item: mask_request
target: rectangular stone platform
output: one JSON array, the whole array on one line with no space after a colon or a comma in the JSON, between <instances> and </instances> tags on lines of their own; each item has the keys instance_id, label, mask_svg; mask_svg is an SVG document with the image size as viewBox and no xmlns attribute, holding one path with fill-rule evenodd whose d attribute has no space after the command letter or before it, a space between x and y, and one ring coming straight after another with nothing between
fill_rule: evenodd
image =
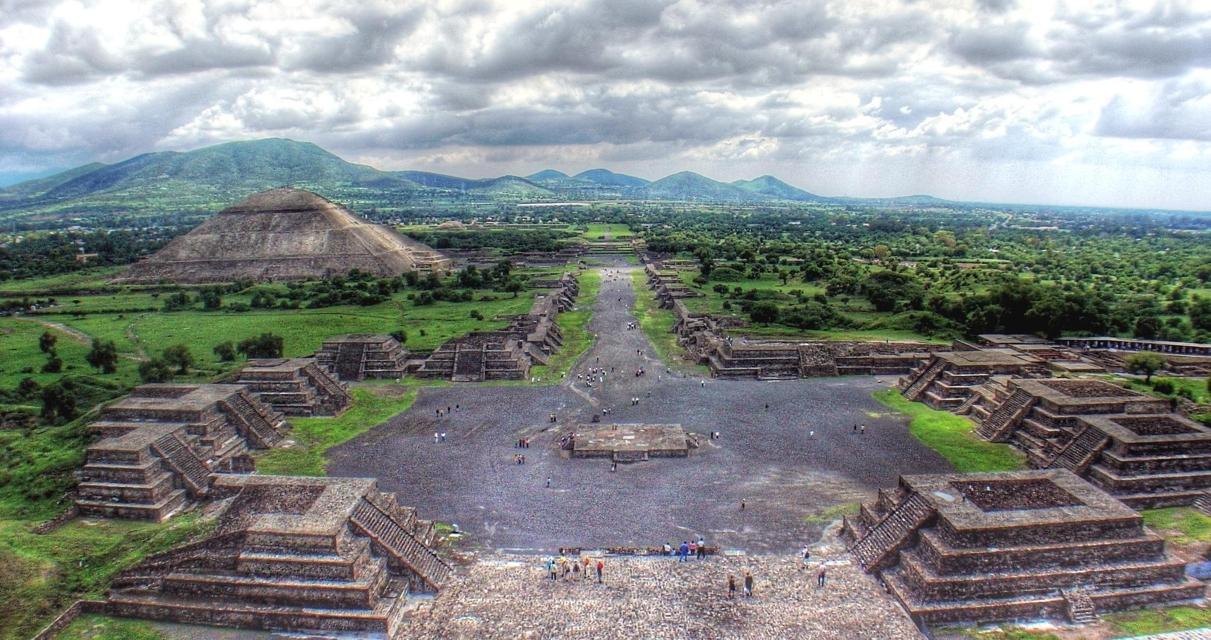
<instances>
[{"instance_id":1,"label":"rectangular stone platform","mask_svg":"<svg viewBox=\"0 0 1211 640\"><path fill-rule=\"evenodd\" d=\"M577 458L607 457L619 462L645 460L655 457L687 457L691 446L690 436L680 425L666 424L624 424L604 425L595 424L591 425L578 425L572 434L571 456Z\"/></svg>"},{"instance_id":2,"label":"rectangular stone platform","mask_svg":"<svg viewBox=\"0 0 1211 640\"><path fill-rule=\"evenodd\" d=\"M237 382L246 386L262 401L286 415L308 417L317 415L334 416L342 413L351 405L352 397L346 388L312 358L286 358L251 360L237 375Z\"/></svg>"},{"instance_id":3,"label":"rectangular stone platform","mask_svg":"<svg viewBox=\"0 0 1211 640\"><path fill-rule=\"evenodd\" d=\"M874 502L862 505L858 516L844 519L843 534L852 541L851 552L866 570L877 573L913 617L927 623L1064 618L1083 606L1102 611L1202 598L1204 585L1184 576L1184 563L1165 555L1163 540L1143 526L1142 517L1131 508L1065 469L1014 472L901 476L898 488L880 492Z\"/></svg>"}]
</instances>

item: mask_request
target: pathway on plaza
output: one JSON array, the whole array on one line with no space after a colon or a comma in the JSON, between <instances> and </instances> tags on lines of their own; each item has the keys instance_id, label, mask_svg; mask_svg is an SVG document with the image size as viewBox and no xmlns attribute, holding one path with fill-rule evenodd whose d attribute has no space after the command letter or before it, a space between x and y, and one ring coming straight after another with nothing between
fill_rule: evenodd
<instances>
[{"instance_id":1,"label":"pathway on plaza","mask_svg":"<svg viewBox=\"0 0 1211 640\"><path fill-rule=\"evenodd\" d=\"M422 389L414 407L329 452L329 475L378 477L382 489L397 492L401 503L417 507L422 517L459 524L479 546L518 552L545 552L563 546L647 546L703 535L714 544L754 552L786 552L820 536L821 525L803 518L825 508L869 498L877 487L893 486L899 473L931 473L951 470L946 461L911 437L902 418L890 415L868 395L887 381L858 377L785 381L724 381L669 374L641 330L627 330L635 297L629 266L605 267L590 326L598 338L564 383L551 386L487 386L467 384ZM696 433L722 432L722 440L709 442L686 459L660 459L621 466L613 473L607 460L561 459L556 443L563 430L607 409L602 423L674 423ZM607 369L606 381L589 386L577 377L596 365ZM519 438L531 438L531 449L519 450L513 446ZM524 467L512 463L516 452L528 456ZM864 437L851 431L859 422L868 425ZM436 417L436 410L457 407L448 417ZM447 434L446 442L434 443L434 432ZM648 371L643 377L633 375L640 366ZM559 418L554 426L547 419L552 412Z\"/></svg>"}]
</instances>

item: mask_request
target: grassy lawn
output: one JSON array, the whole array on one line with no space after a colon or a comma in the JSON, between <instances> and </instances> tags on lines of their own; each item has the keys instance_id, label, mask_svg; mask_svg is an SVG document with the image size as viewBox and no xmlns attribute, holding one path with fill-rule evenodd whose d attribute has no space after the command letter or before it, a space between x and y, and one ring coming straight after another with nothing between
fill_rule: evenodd
<instances>
[{"instance_id":1,"label":"grassy lawn","mask_svg":"<svg viewBox=\"0 0 1211 640\"><path fill-rule=\"evenodd\" d=\"M9 292L31 292L80 289L109 286L107 280L127 268L121 265L113 267L98 267L38 278L33 278L9 281L0 281L0 291Z\"/></svg>"},{"instance_id":2,"label":"grassy lawn","mask_svg":"<svg viewBox=\"0 0 1211 640\"><path fill-rule=\"evenodd\" d=\"M0 318L0 388L12 389L24 378L29 377L43 385L57 380L64 374L92 374L96 372L84 359L91 346L81 342L61 330L44 326L28 319ZM39 338L46 330L57 337L56 350L63 363L63 371L59 373L42 373L41 369L48 357L39 348ZM118 372L110 377L129 382L135 379L135 362L120 360ZM56 319L42 318L51 321Z\"/></svg>"},{"instance_id":3,"label":"grassy lawn","mask_svg":"<svg viewBox=\"0 0 1211 640\"><path fill-rule=\"evenodd\" d=\"M677 336L671 331L677 320L672 310L660 308L653 292L647 287L645 273L641 270L634 270L632 274L633 285L636 293L636 300L633 312L646 336L651 341L658 357L672 368L680 371L701 374L707 371L705 367L687 362L685 358L685 351L677 342Z\"/></svg>"},{"instance_id":4,"label":"grassy lawn","mask_svg":"<svg viewBox=\"0 0 1211 640\"><path fill-rule=\"evenodd\" d=\"M132 566L148 555L162 551L210 531L211 522L201 520L196 512L178 516L163 524L157 524L115 520L75 520L47 535L33 535L28 529L34 522L21 520L0 520L0 636L3 640L28 638L78 598L95 598L103 596L109 582L115 574ZM115 638L132 636L111 635Z\"/></svg>"},{"instance_id":5,"label":"grassy lawn","mask_svg":"<svg viewBox=\"0 0 1211 640\"><path fill-rule=\"evenodd\" d=\"M855 515L859 512L860 507L860 503L854 502L852 503L844 503L832 506L807 515L803 517L804 522L809 524L826 525L844 516Z\"/></svg>"},{"instance_id":6,"label":"grassy lawn","mask_svg":"<svg viewBox=\"0 0 1211 640\"><path fill-rule=\"evenodd\" d=\"M258 473L270 475L324 476L326 463L325 453L330 448L348 441L397 414L407 410L414 403L420 386L439 386L442 382L410 383L405 385L385 384L358 385L352 388L354 402L350 409L338 417L297 418L290 420L293 430L289 438L295 442L292 446L275 448L258 456L256 463Z\"/></svg>"},{"instance_id":7,"label":"grassy lawn","mask_svg":"<svg viewBox=\"0 0 1211 640\"><path fill-rule=\"evenodd\" d=\"M531 376L545 382L554 383L561 381L579 358L593 345L593 335L588 327L601 283L601 273L597 270L590 270L580 274L579 281L580 287L575 310L558 314L555 318L563 339L562 347L549 359L548 364L536 366L531 369Z\"/></svg>"},{"instance_id":8,"label":"grassy lawn","mask_svg":"<svg viewBox=\"0 0 1211 640\"><path fill-rule=\"evenodd\" d=\"M982 441L973 431L974 425L966 418L944 411L934 410L921 403L910 402L901 396L898 390L889 388L873 392L872 397L885 406L910 418L909 428L912 435L924 444L942 455L960 472L987 472L1025 469L1025 457L1009 445Z\"/></svg>"},{"instance_id":9,"label":"grassy lawn","mask_svg":"<svg viewBox=\"0 0 1211 640\"><path fill-rule=\"evenodd\" d=\"M1171 508L1149 509L1141 512L1146 525L1156 530L1174 534L1165 537L1176 543L1184 545L1189 544L1211 542L1211 518L1190 507L1169 507Z\"/></svg>"},{"instance_id":10,"label":"grassy lawn","mask_svg":"<svg viewBox=\"0 0 1211 640\"><path fill-rule=\"evenodd\" d=\"M590 223L583 236L591 240L600 240L604 238L608 235L608 239L613 240L632 237L634 235L626 224L594 223Z\"/></svg>"},{"instance_id":11,"label":"grassy lawn","mask_svg":"<svg viewBox=\"0 0 1211 640\"><path fill-rule=\"evenodd\" d=\"M1108 614L1103 618L1116 632L1130 636L1154 634L1183 630L1211 627L1211 608L1192 606L1180 606L1161 609L1147 609Z\"/></svg>"},{"instance_id":12,"label":"grassy lawn","mask_svg":"<svg viewBox=\"0 0 1211 640\"><path fill-rule=\"evenodd\" d=\"M97 615L87 614L81 616L58 634L57 640L162 640L166 637L153 628L149 623L137 620L113 618Z\"/></svg>"}]
</instances>

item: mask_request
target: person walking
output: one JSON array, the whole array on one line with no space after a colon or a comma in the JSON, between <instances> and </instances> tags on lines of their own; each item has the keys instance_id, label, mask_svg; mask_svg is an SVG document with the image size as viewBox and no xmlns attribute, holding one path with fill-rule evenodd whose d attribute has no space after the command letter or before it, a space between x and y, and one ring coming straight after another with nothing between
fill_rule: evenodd
<instances>
[{"instance_id":1,"label":"person walking","mask_svg":"<svg viewBox=\"0 0 1211 640\"><path fill-rule=\"evenodd\" d=\"M687 557L689 552L689 546L687 541L683 541L678 549L679 562L683 562L687 561Z\"/></svg>"},{"instance_id":2,"label":"person walking","mask_svg":"<svg viewBox=\"0 0 1211 640\"><path fill-rule=\"evenodd\" d=\"M596 564L597 581L599 584L603 582L603 578L604 560L599 558Z\"/></svg>"},{"instance_id":3,"label":"person walking","mask_svg":"<svg viewBox=\"0 0 1211 640\"><path fill-rule=\"evenodd\" d=\"M745 597L752 597L754 584L754 580L750 570L746 570L744 577L744 593Z\"/></svg>"},{"instance_id":4,"label":"person walking","mask_svg":"<svg viewBox=\"0 0 1211 640\"><path fill-rule=\"evenodd\" d=\"M704 538L700 535L697 541L697 556L699 560L705 559L706 555L706 549L705 542Z\"/></svg>"},{"instance_id":5,"label":"person walking","mask_svg":"<svg viewBox=\"0 0 1211 640\"><path fill-rule=\"evenodd\" d=\"M811 555L809 547L805 544L801 550L801 569L805 569L809 567L809 564Z\"/></svg>"},{"instance_id":6,"label":"person walking","mask_svg":"<svg viewBox=\"0 0 1211 640\"><path fill-rule=\"evenodd\" d=\"M728 592L728 598L733 599L735 598L737 586L736 579L734 575L729 574L727 582Z\"/></svg>"},{"instance_id":7,"label":"person walking","mask_svg":"<svg viewBox=\"0 0 1211 640\"><path fill-rule=\"evenodd\" d=\"M818 588L824 588L826 581L826 567L822 564L817 574L817 584Z\"/></svg>"},{"instance_id":8,"label":"person walking","mask_svg":"<svg viewBox=\"0 0 1211 640\"><path fill-rule=\"evenodd\" d=\"M548 476L546 480L546 488L550 489L552 480L550 476Z\"/></svg>"}]
</instances>

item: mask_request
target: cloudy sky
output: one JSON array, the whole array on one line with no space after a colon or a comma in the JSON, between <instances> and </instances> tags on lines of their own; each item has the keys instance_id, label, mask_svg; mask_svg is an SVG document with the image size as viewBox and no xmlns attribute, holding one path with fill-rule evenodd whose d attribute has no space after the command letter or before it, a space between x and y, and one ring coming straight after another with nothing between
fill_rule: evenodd
<instances>
[{"instance_id":1,"label":"cloudy sky","mask_svg":"<svg viewBox=\"0 0 1211 640\"><path fill-rule=\"evenodd\" d=\"M690 169L724 181L770 173L818 194L878 196L920 193L971 200L1211 209L1211 3L994 0L676 0L532 0L186 1L0 0L0 176L7 180L91 161L115 161L150 150L186 150L218 142L274 136L312 141L348 159L387 169L419 169L479 177L555 168L568 172L601 166L650 178Z\"/></svg>"}]
</instances>

